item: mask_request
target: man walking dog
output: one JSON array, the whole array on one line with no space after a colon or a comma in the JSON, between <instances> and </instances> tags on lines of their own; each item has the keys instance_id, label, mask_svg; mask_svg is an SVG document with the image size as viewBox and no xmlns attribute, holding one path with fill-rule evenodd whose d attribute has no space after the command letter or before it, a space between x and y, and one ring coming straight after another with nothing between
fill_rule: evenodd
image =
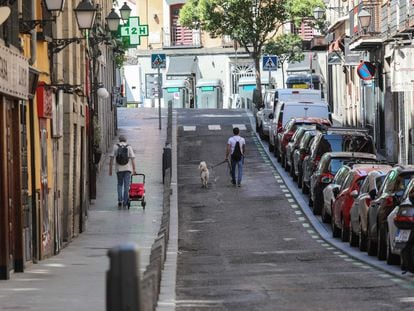
<instances>
[{"instance_id":1,"label":"man walking dog","mask_svg":"<svg viewBox=\"0 0 414 311\"><path fill-rule=\"evenodd\" d=\"M239 128L234 126L233 131L234 136L233 136L228 139L225 159L228 160L230 155L231 163L231 171L232 185L240 187L241 185L242 178L243 172L243 167L245 152L245 139L239 135ZM236 178L236 166L237 168L237 181Z\"/></svg>"}]
</instances>

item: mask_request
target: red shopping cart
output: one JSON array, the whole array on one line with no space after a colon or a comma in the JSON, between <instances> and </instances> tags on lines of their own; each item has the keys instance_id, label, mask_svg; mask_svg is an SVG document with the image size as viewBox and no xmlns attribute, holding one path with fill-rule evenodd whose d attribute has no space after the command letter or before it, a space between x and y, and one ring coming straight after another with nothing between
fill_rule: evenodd
<instances>
[{"instance_id":1,"label":"red shopping cart","mask_svg":"<svg viewBox=\"0 0 414 311\"><path fill-rule=\"evenodd\" d=\"M129 197L128 208L129 210L132 201L141 201L142 208L145 210L146 203L145 198L145 174L134 174L136 175L131 175L131 181L129 191Z\"/></svg>"}]
</instances>

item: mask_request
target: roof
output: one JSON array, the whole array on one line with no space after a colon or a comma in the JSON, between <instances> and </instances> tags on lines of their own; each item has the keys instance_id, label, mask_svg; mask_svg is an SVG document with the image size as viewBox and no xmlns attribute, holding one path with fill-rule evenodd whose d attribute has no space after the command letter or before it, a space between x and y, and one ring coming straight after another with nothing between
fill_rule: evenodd
<instances>
[{"instance_id":1,"label":"roof","mask_svg":"<svg viewBox=\"0 0 414 311\"><path fill-rule=\"evenodd\" d=\"M175 80L175 79L173 80L166 80L164 83L163 88L176 87L187 87L188 85L188 81L184 79L180 80Z\"/></svg>"},{"instance_id":2,"label":"roof","mask_svg":"<svg viewBox=\"0 0 414 311\"><path fill-rule=\"evenodd\" d=\"M222 80L218 79L199 79L197 82L197 83L196 87L207 86L221 86L222 84Z\"/></svg>"},{"instance_id":3,"label":"roof","mask_svg":"<svg viewBox=\"0 0 414 311\"><path fill-rule=\"evenodd\" d=\"M316 123L326 123L331 124L331 123L328 119L324 118L314 117L297 117L292 119L296 120L295 121L295 123L313 124Z\"/></svg>"},{"instance_id":4,"label":"roof","mask_svg":"<svg viewBox=\"0 0 414 311\"><path fill-rule=\"evenodd\" d=\"M388 165L380 164L381 165L375 164L357 164L359 165L354 165L352 170L360 175L364 176L373 171L384 170L390 170L392 166Z\"/></svg>"},{"instance_id":5,"label":"roof","mask_svg":"<svg viewBox=\"0 0 414 311\"><path fill-rule=\"evenodd\" d=\"M292 106L305 106L309 105L316 106L321 106L328 107L328 103L324 101L287 101L285 102L284 103L285 107L287 106L285 105Z\"/></svg>"},{"instance_id":6,"label":"roof","mask_svg":"<svg viewBox=\"0 0 414 311\"><path fill-rule=\"evenodd\" d=\"M188 76L196 73L198 65L197 60L196 58L192 56L188 56L176 57L171 56L169 60L169 63L166 75L175 76Z\"/></svg>"}]
</instances>

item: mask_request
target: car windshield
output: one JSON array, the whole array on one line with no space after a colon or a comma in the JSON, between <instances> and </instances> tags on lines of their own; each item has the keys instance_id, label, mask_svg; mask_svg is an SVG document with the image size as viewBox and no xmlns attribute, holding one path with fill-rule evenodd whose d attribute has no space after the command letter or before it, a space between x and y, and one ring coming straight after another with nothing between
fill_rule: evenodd
<instances>
[{"instance_id":1,"label":"car windshield","mask_svg":"<svg viewBox=\"0 0 414 311\"><path fill-rule=\"evenodd\" d=\"M325 135L322 139L319 147L318 154L322 154L326 152L345 151L363 152L374 153L372 141L369 137L361 136L356 136L337 134L331 134L329 135Z\"/></svg>"},{"instance_id":2,"label":"car windshield","mask_svg":"<svg viewBox=\"0 0 414 311\"><path fill-rule=\"evenodd\" d=\"M411 173L399 174L394 170L392 170L389 175L384 186L384 192L394 192L392 193L404 191L406 187L414 175L414 172Z\"/></svg>"},{"instance_id":3,"label":"car windshield","mask_svg":"<svg viewBox=\"0 0 414 311\"><path fill-rule=\"evenodd\" d=\"M342 166L344 161L344 159L331 159L328 170L334 175L335 175Z\"/></svg>"}]
</instances>

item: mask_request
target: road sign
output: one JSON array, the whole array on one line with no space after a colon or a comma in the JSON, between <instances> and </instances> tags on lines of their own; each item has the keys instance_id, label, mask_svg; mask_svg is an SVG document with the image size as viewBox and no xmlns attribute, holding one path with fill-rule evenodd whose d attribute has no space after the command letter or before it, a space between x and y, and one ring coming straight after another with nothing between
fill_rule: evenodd
<instances>
[{"instance_id":1,"label":"road sign","mask_svg":"<svg viewBox=\"0 0 414 311\"><path fill-rule=\"evenodd\" d=\"M275 55L269 55L267 56L263 56L263 71L276 71L278 66L278 57Z\"/></svg>"},{"instance_id":2,"label":"road sign","mask_svg":"<svg viewBox=\"0 0 414 311\"><path fill-rule=\"evenodd\" d=\"M357 68L357 73L359 77L363 80L371 80L375 75L376 70L376 66L370 62L366 62L366 61L360 63Z\"/></svg>"},{"instance_id":3,"label":"road sign","mask_svg":"<svg viewBox=\"0 0 414 311\"><path fill-rule=\"evenodd\" d=\"M148 30L148 25L140 25L139 22L139 17L135 16L136 17L130 17L125 25L120 27L120 33L121 37L123 37L128 38L130 47L135 47L139 45L140 45L140 40L141 36L148 36L149 31Z\"/></svg>"},{"instance_id":4,"label":"road sign","mask_svg":"<svg viewBox=\"0 0 414 311\"><path fill-rule=\"evenodd\" d=\"M162 68L166 68L166 54L151 54L151 65L152 69Z\"/></svg>"}]
</instances>

